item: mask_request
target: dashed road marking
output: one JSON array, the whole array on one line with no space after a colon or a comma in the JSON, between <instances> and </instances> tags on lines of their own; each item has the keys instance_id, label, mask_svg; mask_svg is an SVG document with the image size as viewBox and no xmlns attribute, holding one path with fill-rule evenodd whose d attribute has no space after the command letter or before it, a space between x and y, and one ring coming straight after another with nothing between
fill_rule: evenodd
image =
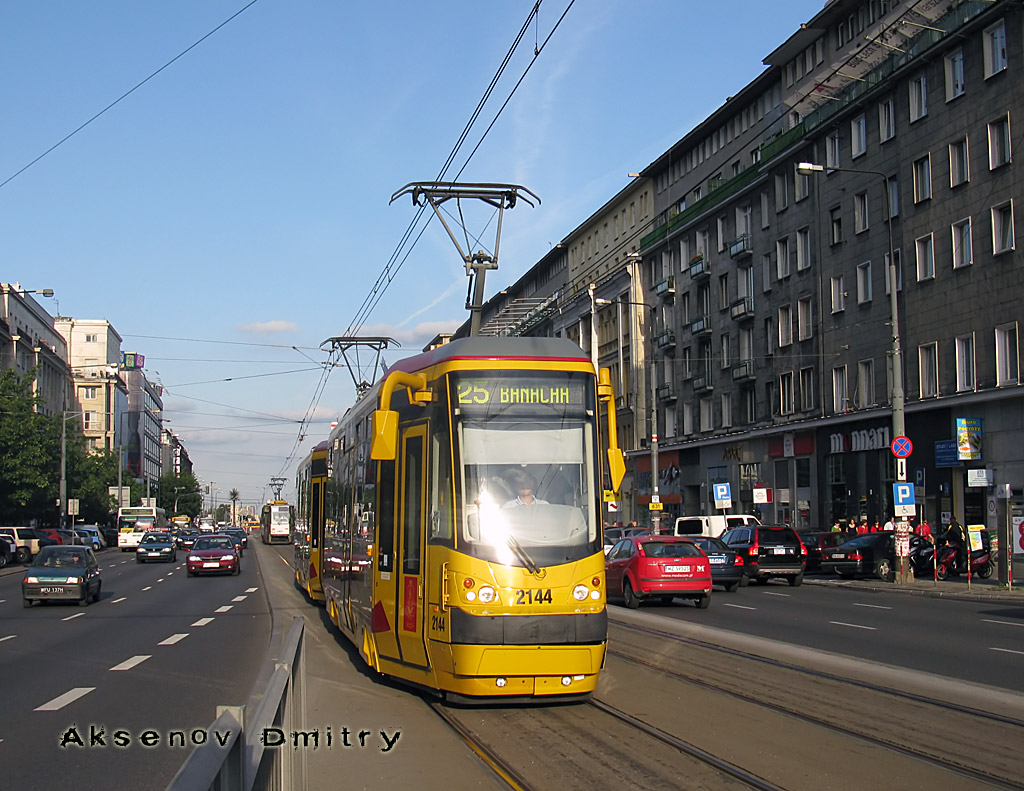
<instances>
[{"instance_id":1,"label":"dashed road marking","mask_svg":"<svg viewBox=\"0 0 1024 791\"><path fill-rule=\"evenodd\" d=\"M846 622L830 621L831 624L860 629L865 630L877 630L876 627L847 623Z\"/></svg>"},{"instance_id":2,"label":"dashed road marking","mask_svg":"<svg viewBox=\"0 0 1024 791\"><path fill-rule=\"evenodd\" d=\"M111 603L118 603L126 600L128 598L126 597L120 597L120 598L112 600Z\"/></svg>"},{"instance_id":3,"label":"dashed road marking","mask_svg":"<svg viewBox=\"0 0 1024 791\"><path fill-rule=\"evenodd\" d=\"M251 587L253 588L247 588L245 592L248 593L253 593L255 592L259 589L255 587Z\"/></svg>"},{"instance_id":4,"label":"dashed road marking","mask_svg":"<svg viewBox=\"0 0 1024 791\"><path fill-rule=\"evenodd\" d=\"M211 617L203 617L191 625L194 627L201 627L206 625L214 621L215 619Z\"/></svg>"},{"instance_id":5,"label":"dashed road marking","mask_svg":"<svg viewBox=\"0 0 1024 791\"><path fill-rule=\"evenodd\" d=\"M151 655L137 655L111 668L110 671L123 671L128 670L140 664L151 657Z\"/></svg>"},{"instance_id":6,"label":"dashed road marking","mask_svg":"<svg viewBox=\"0 0 1024 791\"><path fill-rule=\"evenodd\" d=\"M158 643L158 645L162 646L175 644L186 638L189 635L186 633L178 633L180 634L175 634Z\"/></svg>"},{"instance_id":7,"label":"dashed road marking","mask_svg":"<svg viewBox=\"0 0 1024 791\"><path fill-rule=\"evenodd\" d=\"M756 608L748 606L729 603L725 603L723 606L741 609L748 610L756 610Z\"/></svg>"},{"instance_id":8,"label":"dashed road marking","mask_svg":"<svg viewBox=\"0 0 1024 791\"><path fill-rule=\"evenodd\" d=\"M990 619L982 619L983 623L984 622L1000 625L1005 625L1019 627L1024 627L1024 623L1012 622L1008 622Z\"/></svg>"},{"instance_id":9,"label":"dashed road marking","mask_svg":"<svg viewBox=\"0 0 1024 791\"><path fill-rule=\"evenodd\" d=\"M790 594L786 593L772 592L768 591L764 591L764 595L773 596L786 597L790 597Z\"/></svg>"},{"instance_id":10,"label":"dashed road marking","mask_svg":"<svg viewBox=\"0 0 1024 791\"><path fill-rule=\"evenodd\" d=\"M1024 651L1015 650L995 647L991 647L990 650L1018 655L1024 655Z\"/></svg>"},{"instance_id":11,"label":"dashed road marking","mask_svg":"<svg viewBox=\"0 0 1024 791\"><path fill-rule=\"evenodd\" d=\"M241 596L237 596L232 599L233 602L239 602L243 601L248 597L244 595L239 595Z\"/></svg>"},{"instance_id":12,"label":"dashed road marking","mask_svg":"<svg viewBox=\"0 0 1024 791\"><path fill-rule=\"evenodd\" d=\"M57 697L35 709L35 711L54 711L58 710L80 698L94 690L96 687L87 687L83 688L75 688Z\"/></svg>"},{"instance_id":13,"label":"dashed road marking","mask_svg":"<svg viewBox=\"0 0 1024 791\"><path fill-rule=\"evenodd\" d=\"M11 635L7 635L3 637L0 637L0 642L2 642L13 639L17 637L18 636L13 634Z\"/></svg>"},{"instance_id":14,"label":"dashed road marking","mask_svg":"<svg viewBox=\"0 0 1024 791\"><path fill-rule=\"evenodd\" d=\"M62 621L69 621L76 618L83 616L85 613L80 612L73 615L69 616L62 619Z\"/></svg>"},{"instance_id":15,"label":"dashed road marking","mask_svg":"<svg viewBox=\"0 0 1024 791\"><path fill-rule=\"evenodd\" d=\"M143 588L142 591L148 591L152 589L152 586L147 586Z\"/></svg>"},{"instance_id":16,"label":"dashed road marking","mask_svg":"<svg viewBox=\"0 0 1024 791\"><path fill-rule=\"evenodd\" d=\"M214 611L216 613L223 613L228 612L231 608L232 610L232 605L227 605L219 608Z\"/></svg>"},{"instance_id":17,"label":"dashed road marking","mask_svg":"<svg viewBox=\"0 0 1024 791\"><path fill-rule=\"evenodd\" d=\"M854 606L869 608L887 610L891 610L894 609L890 606L886 606L873 604L861 603L854 603L853 607Z\"/></svg>"}]
</instances>

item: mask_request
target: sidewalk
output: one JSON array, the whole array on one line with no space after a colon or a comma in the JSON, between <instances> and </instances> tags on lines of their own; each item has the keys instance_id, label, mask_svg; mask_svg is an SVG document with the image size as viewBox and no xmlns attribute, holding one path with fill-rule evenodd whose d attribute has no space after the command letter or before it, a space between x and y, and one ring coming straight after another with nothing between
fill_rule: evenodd
<instances>
[{"instance_id":1,"label":"sidewalk","mask_svg":"<svg viewBox=\"0 0 1024 791\"><path fill-rule=\"evenodd\" d=\"M1013 563L1013 586L1010 590L994 576L983 580L973 575L969 583L966 575L950 577L940 582L929 576L913 578L905 584L897 582L890 583L877 579L867 579L845 580L832 575L805 576L804 584L816 585L865 591L890 592L957 600L1024 603L1024 556L1015 556Z\"/></svg>"}]
</instances>

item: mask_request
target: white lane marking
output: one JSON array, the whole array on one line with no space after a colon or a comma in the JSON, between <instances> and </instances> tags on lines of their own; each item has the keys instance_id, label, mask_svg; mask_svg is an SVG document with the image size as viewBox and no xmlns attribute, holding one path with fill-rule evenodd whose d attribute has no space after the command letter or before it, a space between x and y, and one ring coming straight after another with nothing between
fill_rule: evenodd
<instances>
[{"instance_id":1,"label":"white lane marking","mask_svg":"<svg viewBox=\"0 0 1024 791\"><path fill-rule=\"evenodd\" d=\"M57 697L35 709L35 711L56 711L82 697L95 689L95 687L86 687L84 688L75 688Z\"/></svg>"},{"instance_id":2,"label":"white lane marking","mask_svg":"<svg viewBox=\"0 0 1024 791\"><path fill-rule=\"evenodd\" d=\"M853 607L854 606L869 608L879 609L886 610L892 610L893 608L889 606L861 603L854 603Z\"/></svg>"},{"instance_id":3,"label":"white lane marking","mask_svg":"<svg viewBox=\"0 0 1024 791\"><path fill-rule=\"evenodd\" d=\"M723 606L741 609L748 610L754 610L757 608L753 607L747 606L729 603L725 603Z\"/></svg>"},{"instance_id":4,"label":"white lane marking","mask_svg":"<svg viewBox=\"0 0 1024 791\"><path fill-rule=\"evenodd\" d=\"M148 591L152 589L152 586L147 586L142 589L142 591Z\"/></svg>"},{"instance_id":5,"label":"white lane marking","mask_svg":"<svg viewBox=\"0 0 1024 791\"><path fill-rule=\"evenodd\" d=\"M239 602L243 601L248 597L244 595L239 595L241 596L237 596L232 599L233 602Z\"/></svg>"},{"instance_id":6,"label":"white lane marking","mask_svg":"<svg viewBox=\"0 0 1024 791\"><path fill-rule=\"evenodd\" d=\"M1021 651L1009 649L995 647L991 647L990 650L1019 655L1024 655L1024 651Z\"/></svg>"},{"instance_id":7,"label":"white lane marking","mask_svg":"<svg viewBox=\"0 0 1024 791\"><path fill-rule=\"evenodd\" d=\"M765 591L763 595L775 596L786 597L790 597L790 594L784 593Z\"/></svg>"},{"instance_id":8,"label":"white lane marking","mask_svg":"<svg viewBox=\"0 0 1024 791\"><path fill-rule=\"evenodd\" d=\"M86 613L79 612L77 614L63 618L62 621L68 621L84 615Z\"/></svg>"},{"instance_id":9,"label":"white lane marking","mask_svg":"<svg viewBox=\"0 0 1024 791\"><path fill-rule=\"evenodd\" d=\"M229 611L232 607L231 605L227 605L216 609L214 612L217 613L224 613Z\"/></svg>"},{"instance_id":10,"label":"white lane marking","mask_svg":"<svg viewBox=\"0 0 1024 791\"><path fill-rule=\"evenodd\" d=\"M175 644L180 641L186 638L189 635L186 633L178 633L180 634L175 634L157 644L161 646L170 645Z\"/></svg>"},{"instance_id":11,"label":"white lane marking","mask_svg":"<svg viewBox=\"0 0 1024 791\"><path fill-rule=\"evenodd\" d=\"M111 601L111 603L118 603L126 600L128 598L126 597L122 597Z\"/></svg>"},{"instance_id":12,"label":"white lane marking","mask_svg":"<svg viewBox=\"0 0 1024 791\"><path fill-rule=\"evenodd\" d=\"M831 624L860 629L865 630L877 630L876 627L867 626L835 621L830 621Z\"/></svg>"},{"instance_id":13,"label":"white lane marking","mask_svg":"<svg viewBox=\"0 0 1024 791\"><path fill-rule=\"evenodd\" d=\"M128 670L140 664L151 657L151 655L137 655L111 668L110 671L123 671Z\"/></svg>"},{"instance_id":14,"label":"white lane marking","mask_svg":"<svg viewBox=\"0 0 1024 791\"><path fill-rule=\"evenodd\" d=\"M4 599L0 599L0 603L3 603L7 601ZM1 739L0 741L2 741Z\"/></svg>"},{"instance_id":15,"label":"white lane marking","mask_svg":"<svg viewBox=\"0 0 1024 791\"><path fill-rule=\"evenodd\" d=\"M13 634L12 635L8 635L3 637L0 637L0 642L3 642L17 637L17 635Z\"/></svg>"},{"instance_id":16,"label":"white lane marking","mask_svg":"<svg viewBox=\"0 0 1024 791\"><path fill-rule=\"evenodd\" d=\"M1006 625L1018 627L1024 627L1024 623L1014 622L1008 622L990 619L982 619L983 623L984 622L1001 625Z\"/></svg>"},{"instance_id":17,"label":"white lane marking","mask_svg":"<svg viewBox=\"0 0 1024 791\"><path fill-rule=\"evenodd\" d=\"M255 592L259 589L255 587L251 587L253 588L247 588L245 592L248 593L253 593Z\"/></svg>"},{"instance_id":18,"label":"white lane marking","mask_svg":"<svg viewBox=\"0 0 1024 791\"><path fill-rule=\"evenodd\" d=\"M216 619L209 617L203 617L191 625L194 627L201 627L206 625L210 623Z\"/></svg>"}]
</instances>

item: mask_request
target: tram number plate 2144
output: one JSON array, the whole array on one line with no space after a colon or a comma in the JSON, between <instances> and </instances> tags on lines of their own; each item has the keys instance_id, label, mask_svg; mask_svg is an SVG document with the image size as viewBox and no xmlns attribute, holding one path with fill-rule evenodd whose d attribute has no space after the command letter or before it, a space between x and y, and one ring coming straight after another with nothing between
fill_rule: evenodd
<instances>
[{"instance_id":1,"label":"tram number plate 2144","mask_svg":"<svg viewBox=\"0 0 1024 791\"><path fill-rule=\"evenodd\" d=\"M515 591L515 604L552 604L552 594L551 589L519 589Z\"/></svg>"}]
</instances>

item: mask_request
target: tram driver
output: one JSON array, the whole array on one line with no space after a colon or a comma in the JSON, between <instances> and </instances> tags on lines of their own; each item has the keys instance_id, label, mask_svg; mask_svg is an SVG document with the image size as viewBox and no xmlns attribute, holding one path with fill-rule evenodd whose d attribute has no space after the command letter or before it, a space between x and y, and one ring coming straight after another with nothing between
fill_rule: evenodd
<instances>
[{"instance_id":1,"label":"tram driver","mask_svg":"<svg viewBox=\"0 0 1024 791\"><path fill-rule=\"evenodd\" d=\"M535 496L536 482L534 478L528 471L520 469L513 469L506 478L511 490L517 493L517 497L504 503L504 508L515 508L540 504L548 504L546 500L541 499Z\"/></svg>"}]
</instances>

